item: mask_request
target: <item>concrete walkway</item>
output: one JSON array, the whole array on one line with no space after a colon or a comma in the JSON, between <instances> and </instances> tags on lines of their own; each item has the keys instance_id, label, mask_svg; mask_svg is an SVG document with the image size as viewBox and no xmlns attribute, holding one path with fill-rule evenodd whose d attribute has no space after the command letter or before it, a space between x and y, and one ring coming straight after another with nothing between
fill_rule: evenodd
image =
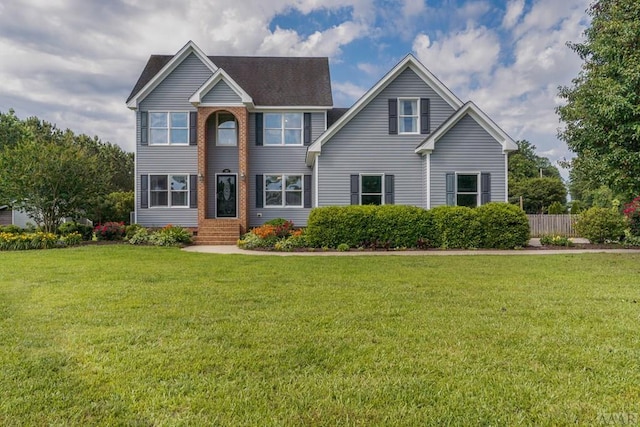
<instances>
[{"instance_id":1,"label":"concrete walkway","mask_svg":"<svg viewBox=\"0 0 640 427\"><path fill-rule=\"evenodd\" d=\"M439 250L435 249L429 250L365 251L352 250L347 252L327 251L327 252L319 250L300 252L287 252L243 250L234 245L219 246L195 245L186 247L182 250L189 252L213 253L218 254L232 254L266 256L385 256L389 255L404 256L424 256L479 255L542 255L565 254L604 253L636 253L640 254L640 250L626 249L543 249L497 250ZM531 239L530 244L533 248L541 246L539 239ZM584 239L577 239L572 239L576 243L589 243Z\"/></svg>"}]
</instances>

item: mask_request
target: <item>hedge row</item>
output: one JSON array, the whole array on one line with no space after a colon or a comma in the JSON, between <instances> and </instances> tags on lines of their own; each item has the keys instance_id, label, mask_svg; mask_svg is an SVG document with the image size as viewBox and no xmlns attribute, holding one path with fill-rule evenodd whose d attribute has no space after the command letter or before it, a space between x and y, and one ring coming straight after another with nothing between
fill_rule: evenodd
<instances>
[{"instance_id":1,"label":"hedge row","mask_svg":"<svg viewBox=\"0 0 640 427\"><path fill-rule=\"evenodd\" d=\"M493 248L506 249L526 246L529 239L529 225L526 213L516 206L505 203L490 203L477 208L443 206L428 210L411 206L395 205L373 206L336 206L316 208L311 211L306 230L306 239L309 246L335 248L345 244L352 248L364 247L371 248Z\"/></svg>"}]
</instances>

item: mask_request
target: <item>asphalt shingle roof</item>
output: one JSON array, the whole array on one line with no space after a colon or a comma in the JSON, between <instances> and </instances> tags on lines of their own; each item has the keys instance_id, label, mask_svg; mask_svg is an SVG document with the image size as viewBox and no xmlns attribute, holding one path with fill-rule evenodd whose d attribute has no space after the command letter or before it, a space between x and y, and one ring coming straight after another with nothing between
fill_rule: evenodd
<instances>
[{"instance_id":1,"label":"asphalt shingle roof","mask_svg":"<svg viewBox=\"0 0 640 427\"><path fill-rule=\"evenodd\" d=\"M252 97L255 105L260 106L325 106L329 107L333 105L328 59L319 57L260 57L238 56L209 56L210 60L217 66L221 68ZM127 102L141 90L174 56L168 55L152 55L147 63L127 100Z\"/></svg>"}]
</instances>

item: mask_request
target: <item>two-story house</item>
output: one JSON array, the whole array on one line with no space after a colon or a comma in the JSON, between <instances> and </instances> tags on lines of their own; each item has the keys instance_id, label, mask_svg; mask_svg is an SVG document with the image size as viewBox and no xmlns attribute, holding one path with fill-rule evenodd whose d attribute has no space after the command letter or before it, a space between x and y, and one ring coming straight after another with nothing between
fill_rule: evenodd
<instances>
[{"instance_id":1,"label":"two-story house","mask_svg":"<svg viewBox=\"0 0 640 427\"><path fill-rule=\"evenodd\" d=\"M517 149L516 143L472 102L463 103L411 54L406 56L350 108L333 108L328 58L207 56L191 41L174 55L151 55L126 104L136 113L136 223L153 228L170 224L193 228L199 243L233 244L244 231L280 216L304 227L311 208L319 206L357 204L406 204L429 208L444 204L473 206L507 199L507 152Z\"/></svg>"}]
</instances>

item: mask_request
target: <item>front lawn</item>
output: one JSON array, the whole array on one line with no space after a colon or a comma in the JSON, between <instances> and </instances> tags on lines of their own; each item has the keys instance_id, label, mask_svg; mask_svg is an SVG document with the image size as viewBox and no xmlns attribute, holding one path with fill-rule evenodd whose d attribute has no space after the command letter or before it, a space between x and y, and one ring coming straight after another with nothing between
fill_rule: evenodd
<instances>
[{"instance_id":1,"label":"front lawn","mask_svg":"<svg viewBox=\"0 0 640 427\"><path fill-rule=\"evenodd\" d=\"M177 249L118 245L0 254L0 425L306 425L581 425L605 422L611 415L631 420L640 412L640 303L640 254L601 254L541 256L281 257L188 253Z\"/></svg>"}]
</instances>

